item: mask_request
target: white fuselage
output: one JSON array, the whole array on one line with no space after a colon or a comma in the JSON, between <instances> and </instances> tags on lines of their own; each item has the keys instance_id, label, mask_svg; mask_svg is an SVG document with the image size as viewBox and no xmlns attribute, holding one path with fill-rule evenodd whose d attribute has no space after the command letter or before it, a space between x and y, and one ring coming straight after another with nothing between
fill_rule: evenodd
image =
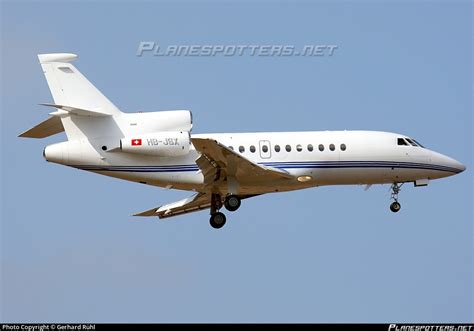
<instances>
[{"instance_id":1,"label":"white fuselage","mask_svg":"<svg viewBox=\"0 0 474 331\"><path fill-rule=\"evenodd\" d=\"M400 145L396 141L409 137L393 133L370 131L316 131L309 132L230 133L210 134L193 134L192 138L211 138L229 147L247 159L264 166L283 170L294 176L295 180L276 182L252 182L239 184L236 194L250 195L293 190L325 185L375 184L413 182L430 180L449 176L463 171L465 167L458 161L420 146ZM107 140L99 138L74 140L48 146L45 150L45 158L50 161L109 176L156 186L185 190L206 191L203 176L196 163L199 153L191 146L190 151L187 155L175 157L162 157L139 155L110 150L104 152L101 147ZM221 194L227 194L227 185L223 184L218 189Z\"/></svg>"},{"instance_id":2,"label":"white fuselage","mask_svg":"<svg viewBox=\"0 0 474 331\"><path fill-rule=\"evenodd\" d=\"M226 222L225 215L219 211L223 206L229 211L236 211L240 206L242 199L265 193L288 191L326 185L380 184L391 183L392 197L391 211L398 212L401 206L397 199L401 183L414 182L417 187L427 185L430 180L450 176L464 171L465 167L458 161L423 147L415 141L403 135L393 133L369 131L340 131L192 134L193 118L190 110L177 110L154 112L123 113L90 82L79 71L72 63L78 55L67 53L38 54L39 60L55 103L41 104L56 109L49 118L20 134L20 137L43 138L65 131L68 141L47 146L43 152L45 160L108 176L160 187L196 191L192 197L137 213L135 216L155 216L165 218L205 209L210 209L210 225L215 228L221 228Z\"/></svg>"}]
</instances>

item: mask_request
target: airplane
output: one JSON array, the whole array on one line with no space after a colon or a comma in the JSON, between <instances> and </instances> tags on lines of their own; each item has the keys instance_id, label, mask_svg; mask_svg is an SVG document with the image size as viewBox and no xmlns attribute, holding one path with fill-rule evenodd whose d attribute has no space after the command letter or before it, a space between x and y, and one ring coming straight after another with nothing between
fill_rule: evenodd
<instances>
[{"instance_id":1,"label":"airplane","mask_svg":"<svg viewBox=\"0 0 474 331\"><path fill-rule=\"evenodd\" d=\"M162 219L206 209L210 210L210 225L217 229L222 228L226 222L226 216L220 211L222 207L232 212L238 210L243 199L274 192L283 192L327 185L366 185L366 189L375 184L391 184L391 212L398 212L401 207L398 198L403 183L414 183L415 187L428 185L429 181L462 173L466 168L463 164L452 158L426 148L417 141L403 134L373 131L336 131L191 134L193 120L191 110L126 113L122 112L110 101L71 64L78 55L67 53L38 54L39 60L55 103L39 104L54 109L49 118L20 135L20 137L43 138L65 131L67 141L46 146L42 154L47 161L129 181L171 189L194 191L194 196L137 213L133 216L156 216Z\"/></svg>"}]
</instances>

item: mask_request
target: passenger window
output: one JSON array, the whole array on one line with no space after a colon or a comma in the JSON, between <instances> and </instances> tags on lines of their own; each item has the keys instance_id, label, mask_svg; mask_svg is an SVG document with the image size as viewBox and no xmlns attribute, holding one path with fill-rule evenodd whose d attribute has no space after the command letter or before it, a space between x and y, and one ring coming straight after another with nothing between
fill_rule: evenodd
<instances>
[{"instance_id":1,"label":"passenger window","mask_svg":"<svg viewBox=\"0 0 474 331\"><path fill-rule=\"evenodd\" d=\"M242 153L246 152L245 151L245 148L242 146L239 147L239 152Z\"/></svg>"},{"instance_id":2,"label":"passenger window","mask_svg":"<svg viewBox=\"0 0 474 331\"><path fill-rule=\"evenodd\" d=\"M296 150L299 152L303 151L302 150L302 145L298 144L296 147Z\"/></svg>"},{"instance_id":3,"label":"passenger window","mask_svg":"<svg viewBox=\"0 0 474 331\"><path fill-rule=\"evenodd\" d=\"M280 152L280 146L279 145L276 145L274 146L275 152Z\"/></svg>"},{"instance_id":4,"label":"passenger window","mask_svg":"<svg viewBox=\"0 0 474 331\"><path fill-rule=\"evenodd\" d=\"M255 153L256 150L254 145L251 145L250 148L250 152Z\"/></svg>"},{"instance_id":5,"label":"passenger window","mask_svg":"<svg viewBox=\"0 0 474 331\"><path fill-rule=\"evenodd\" d=\"M313 145L309 144L308 145L307 147L308 151L312 152L313 150Z\"/></svg>"},{"instance_id":6,"label":"passenger window","mask_svg":"<svg viewBox=\"0 0 474 331\"><path fill-rule=\"evenodd\" d=\"M330 150L333 151L335 150L335 145L334 144L330 144L329 147Z\"/></svg>"},{"instance_id":7,"label":"passenger window","mask_svg":"<svg viewBox=\"0 0 474 331\"><path fill-rule=\"evenodd\" d=\"M291 152L291 146L290 145L286 145L286 147L285 148L287 152Z\"/></svg>"},{"instance_id":8,"label":"passenger window","mask_svg":"<svg viewBox=\"0 0 474 331\"><path fill-rule=\"evenodd\" d=\"M340 147L341 150L344 151L346 150L346 145L345 144L341 144Z\"/></svg>"},{"instance_id":9,"label":"passenger window","mask_svg":"<svg viewBox=\"0 0 474 331\"><path fill-rule=\"evenodd\" d=\"M267 145L263 145L262 147L262 151L265 153L269 152L268 151L268 146Z\"/></svg>"},{"instance_id":10,"label":"passenger window","mask_svg":"<svg viewBox=\"0 0 474 331\"><path fill-rule=\"evenodd\" d=\"M234 150L233 146L229 146L227 147L231 150Z\"/></svg>"},{"instance_id":11,"label":"passenger window","mask_svg":"<svg viewBox=\"0 0 474 331\"><path fill-rule=\"evenodd\" d=\"M319 145L318 147L320 151L324 151L324 145L320 144Z\"/></svg>"}]
</instances>

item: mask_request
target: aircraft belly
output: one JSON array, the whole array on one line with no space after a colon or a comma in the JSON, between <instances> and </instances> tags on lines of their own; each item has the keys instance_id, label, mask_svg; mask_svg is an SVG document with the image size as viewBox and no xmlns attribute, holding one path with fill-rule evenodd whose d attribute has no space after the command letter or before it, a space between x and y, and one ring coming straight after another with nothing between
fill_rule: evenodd
<instances>
[{"instance_id":1,"label":"aircraft belly","mask_svg":"<svg viewBox=\"0 0 474 331\"><path fill-rule=\"evenodd\" d=\"M320 185L334 185L357 184L380 183L385 183L387 179L386 178L386 170L379 168L332 168L330 169L315 169L314 174L315 181Z\"/></svg>"},{"instance_id":2,"label":"aircraft belly","mask_svg":"<svg viewBox=\"0 0 474 331\"><path fill-rule=\"evenodd\" d=\"M91 170L91 172L107 176L121 179L155 186L189 190L199 190L203 184L203 178L202 174L195 172L146 172L112 171L101 171Z\"/></svg>"}]
</instances>

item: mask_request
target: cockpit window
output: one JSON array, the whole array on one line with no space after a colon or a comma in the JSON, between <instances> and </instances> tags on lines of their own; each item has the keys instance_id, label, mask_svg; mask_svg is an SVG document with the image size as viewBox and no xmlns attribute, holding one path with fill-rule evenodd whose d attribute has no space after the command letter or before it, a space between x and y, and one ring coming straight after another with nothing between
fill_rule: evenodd
<instances>
[{"instance_id":1,"label":"cockpit window","mask_svg":"<svg viewBox=\"0 0 474 331\"><path fill-rule=\"evenodd\" d=\"M402 138L398 138L397 141L399 146L408 146L408 143Z\"/></svg>"},{"instance_id":2,"label":"cockpit window","mask_svg":"<svg viewBox=\"0 0 474 331\"><path fill-rule=\"evenodd\" d=\"M417 145L414 141L409 138L406 138L407 141L413 146L417 147Z\"/></svg>"},{"instance_id":3,"label":"cockpit window","mask_svg":"<svg viewBox=\"0 0 474 331\"><path fill-rule=\"evenodd\" d=\"M415 140L410 138L403 138L399 137L401 138L397 138L397 144L400 146L411 146L424 148L424 146L419 143Z\"/></svg>"},{"instance_id":4,"label":"cockpit window","mask_svg":"<svg viewBox=\"0 0 474 331\"><path fill-rule=\"evenodd\" d=\"M412 139L417 145L423 148L426 148L424 146L414 139Z\"/></svg>"}]
</instances>

